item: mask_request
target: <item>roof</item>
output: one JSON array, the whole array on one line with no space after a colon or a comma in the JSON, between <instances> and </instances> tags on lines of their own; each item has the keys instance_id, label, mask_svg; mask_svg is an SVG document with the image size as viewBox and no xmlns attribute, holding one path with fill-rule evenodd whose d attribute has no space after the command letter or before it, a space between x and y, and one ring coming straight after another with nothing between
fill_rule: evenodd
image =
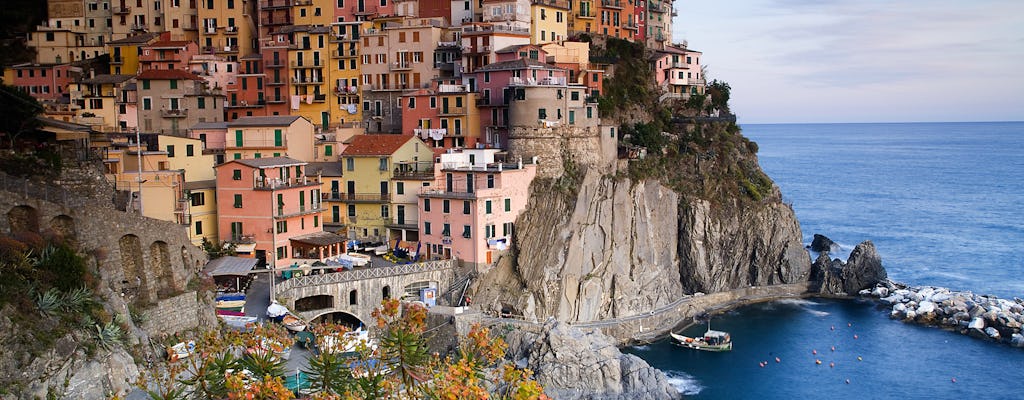
<instances>
[{"instance_id":1,"label":"roof","mask_svg":"<svg viewBox=\"0 0 1024 400\"><path fill-rule=\"evenodd\" d=\"M184 186L186 190L206 189L215 188L216 186L216 180L205 180L203 181L196 181L186 182Z\"/></svg>"},{"instance_id":2,"label":"roof","mask_svg":"<svg viewBox=\"0 0 1024 400\"><path fill-rule=\"evenodd\" d=\"M268 126L286 126L290 125L297 120L303 117L292 115L280 115L278 116L244 116L239 118L232 122L227 123L227 127L245 127Z\"/></svg>"},{"instance_id":3,"label":"roof","mask_svg":"<svg viewBox=\"0 0 1024 400\"><path fill-rule=\"evenodd\" d=\"M198 81L205 81L203 78L188 71L176 70L146 70L137 76L138 79L172 80L179 79L188 79Z\"/></svg>"},{"instance_id":4,"label":"roof","mask_svg":"<svg viewBox=\"0 0 1024 400\"><path fill-rule=\"evenodd\" d=\"M87 84L102 84L121 83L129 80L135 77L131 75L117 75L103 74L101 75L97 75L92 78L83 79L80 83Z\"/></svg>"},{"instance_id":5,"label":"roof","mask_svg":"<svg viewBox=\"0 0 1024 400\"><path fill-rule=\"evenodd\" d=\"M324 232L316 232L308 234L296 236L288 239L292 241L317 246L325 246L338 243L342 243L346 241L346 237L330 232L322 231Z\"/></svg>"},{"instance_id":6,"label":"roof","mask_svg":"<svg viewBox=\"0 0 1024 400\"><path fill-rule=\"evenodd\" d=\"M489 64L477 69L476 71L485 71L516 70L533 68L560 70L562 69L530 59L518 59L516 60L506 61Z\"/></svg>"},{"instance_id":7,"label":"roof","mask_svg":"<svg viewBox=\"0 0 1024 400\"><path fill-rule=\"evenodd\" d=\"M50 118L42 117L36 117L36 119L41 122L44 127L51 127L71 131L81 131L86 132L91 131L91 128L87 125L78 124Z\"/></svg>"},{"instance_id":8,"label":"roof","mask_svg":"<svg viewBox=\"0 0 1024 400\"><path fill-rule=\"evenodd\" d=\"M351 138L347 148L341 154L344 156L372 156L391 155L415 136L411 135L374 134L355 135Z\"/></svg>"},{"instance_id":9,"label":"roof","mask_svg":"<svg viewBox=\"0 0 1024 400\"><path fill-rule=\"evenodd\" d=\"M539 47L531 44L516 44L515 45L511 45L495 51L496 54L511 53L518 51L520 48L527 47Z\"/></svg>"},{"instance_id":10,"label":"roof","mask_svg":"<svg viewBox=\"0 0 1024 400\"><path fill-rule=\"evenodd\" d=\"M293 159L289 157L269 157L271 158L241 159L233 160L220 165L225 165L233 162L242 164L250 167L257 168L274 167L291 166L304 165L308 163Z\"/></svg>"},{"instance_id":11,"label":"roof","mask_svg":"<svg viewBox=\"0 0 1024 400\"><path fill-rule=\"evenodd\" d=\"M247 275L256 265L260 261L256 258L247 258L231 256L225 256L210 261L203 269L212 276L232 276Z\"/></svg>"},{"instance_id":12,"label":"roof","mask_svg":"<svg viewBox=\"0 0 1024 400\"><path fill-rule=\"evenodd\" d=\"M196 130L199 129L227 129L227 122L221 122L200 122L192 126L190 129Z\"/></svg>"},{"instance_id":13,"label":"roof","mask_svg":"<svg viewBox=\"0 0 1024 400\"><path fill-rule=\"evenodd\" d=\"M123 39L107 42L108 45L140 44L144 44L149 42L151 40L158 38L161 34L158 32L151 33L144 33L132 36L127 37Z\"/></svg>"},{"instance_id":14,"label":"roof","mask_svg":"<svg viewBox=\"0 0 1024 400\"><path fill-rule=\"evenodd\" d=\"M316 176L319 174L323 176L335 177L339 177L343 176L341 164L340 162L311 162L307 164L305 171L305 176Z\"/></svg>"}]
</instances>

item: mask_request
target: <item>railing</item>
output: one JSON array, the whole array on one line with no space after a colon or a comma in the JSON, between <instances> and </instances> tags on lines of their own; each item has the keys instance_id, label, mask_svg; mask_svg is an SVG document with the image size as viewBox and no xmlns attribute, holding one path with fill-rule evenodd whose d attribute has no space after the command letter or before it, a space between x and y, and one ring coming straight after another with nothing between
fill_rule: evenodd
<instances>
[{"instance_id":1,"label":"railing","mask_svg":"<svg viewBox=\"0 0 1024 400\"><path fill-rule=\"evenodd\" d=\"M340 193L341 197L340 201L355 202L391 202L393 196L389 193L382 194L380 193Z\"/></svg>"},{"instance_id":2,"label":"railing","mask_svg":"<svg viewBox=\"0 0 1024 400\"><path fill-rule=\"evenodd\" d=\"M280 59L270 59L272 60L268 61L266 66L269 68L277 68L284 67L285 65L284 61Z\"/></svg>"},{"instance_id":3,"label":"railing","mask_svg":"<svg viewBox=\"0 0 1024 400\"><path fill-rule=\"evenodd\" d=\"M355 15L368 15L377 13L377 6L363 7L365 9L361 10L360 11L358 6L354 6L351 8L351 12Z\"/></svg>"},{"instance_id":4,"label":"railing","mask_svg":"<svg viewBox=\"0 0 1024 400\"><path fill-rule=\"evenodd\" d=\"M161 116L164 118L184 118L188 116L188 109L161 109Z\"/></svg>"},{"instance_id":5,"label":"railing","mask_svg":"<svg viewBox=\"0 0 1024 400\"><path fill-rule=\"evenodd\" d=\"M466 115L466 107L442 107L438 114L441 116Z\"/></svg>"},{"instance_id":6,"label":"railing","mask_svg":"<svg viewBox=\"0 0 1024 400\"><path fill-rule=\"evenodd\" d=\"M305 177L293 178L285 180L274 178L268 178L261 180L257 179L254 183L253 189L258 190L272 190L284 188L319 185L321 184L318 180Z\"/></svg>"},{"instance_id":7,"label":"railing","mask_svg":"<svg viewBox=\"0 0 1024 400\"><path fill-rule=\"evenodd\" d=\"M324 94L314 94L313 102L321 103L326 102L326 95Z\"/></svg>"},{"instance_id":8,"label":"railing","mask_svg":"<svg viewBox=\"0 0 1024 400\"><path fill-rule=\"evenodd\" d=\"M320 201L312 204L307 207L304 203L298 207L291 207L287 208L283 207L279 207L275 208L274 216L280 218L286 218L306 214L323 212Z\"/></svg>"},{"instance_id":9,"label":"railing","mask_svg":"<svg viewBox=\"0 0 1024 400\"><path fill-rule=\"evenodd\" d=\"M399 218L395 217L385 222L386 226L397 228L404 228L409 229L418 227L418 220L411 218Z\"/></svg>"},{"instance_id":10,"label":"railing","mask_svg":"<svg viewBox=\"0 0 1024 400\"><path fill-rule=\"evenodd\" d=\"M621 9L622 5L620 1L618 0L602 0L602 6L606 8L616 8Z\"/></svg>"},{"instance_id":11,"label":"railing","mask_svg":"<svg viewBox=\"0 0 1024 400\"><path fill-rule=\"evenodd\" d=\"M459 199L476 199L479 194L475 191L471 192L467 191L464 184L460 187L453 187L451 191L442 189L444 188L426 187L420 188L419 193L420 195L430 197L450 198Z\"/></svg>"},{"instance_id":12,"label":"railing","mask_svg":"<svg viewBox=\"0 0 1024 400\"><path fill-rule=\"evenodd\" d=\"M438 47L441 48L461 48L461 42L457 41L441 41L439 42L438 43Z\"/></svg>"},{"instance_id":13,"label":"railing","mask_svg":"<svg viewBox=\"0 0 1024 400\"><path fill-rule=\"evenodd\" d=\"M529 34L529 29L502 25L473 25L471 26L467 26L463 28L463 32L468 33L486 33L490 32L513 33Z\"/></svg>"},{"instance_id":14,"label":"railing","mask_svg":"<svg viewBox=\"0 0 1024 400\"><path fill-rule=\"evenodd\" d=\"M329 42L334 43L336 43L340 42L347 41L349 40L347 34L333 34L329 40Z\"/></svg>"},{"instance_id":15,"label":"railing","mask_svg":"<svg viewBox=\"0 0 1024 400\"><path fill-rule=\"evenodd\" d=\"M391 70L407 70L412 68L411 62L407 61L395 61L397 62L392 62L391 66L392 66Z\"/></svg>"},{"instance_id":16,"label":"railing","mask_svg":"<svg viewBox=\"0 0 1024 400\"><path fill-rule=\"evenodd\" d=\"M335 95L336 94L358 94L358 90L356 87L352 86L338 86L334 88Z\"/></svg>"},{"instance_id":17,"label":"railing","mask_svg":"<svg viewBox=\"0 0 1024 400\"><path fill-rule=\"evenodd\" d=\"M262 25L287 25L292 23L292 19L290 15L280 16L273 15L271 16L265 16L260 19Z\"/></svg>"},{"instance_id":18,"label":"railing","mask_svg":"<svg viewBox=\"0 0 1024 400\"><path fill-rule=\"evenodd\" d=\"M236 26L227 26L229 27L225 27L225 33L229 35L234 35L238 33L238 27Z\"/></svg>"},{"instance_id":19,"label":"railing","mask_svg":"<svg viewBox=\"0 0 1024 400\"><path fill-rule=\"evenodd\" d=\"M581 11L577 16L577 17L587 19L592 19L596 17L594 13L591 11L587 12Z\"/></svg>"},{"instance_id":20,"label":"railing","mask_svg":"<svg viewBox=\"0 0 1024 400\"><path fill-rule=\"evenodd\" d=\"M680 62L672 62L671 64L671 68L682 69L686 69L689 67L688 64Z\"/></svg>"},{"instance_id":21,"label":"railing","mask_svg":"<svg viewBox=\"0 0 1024 400\"><path fill-rule=\"evenodd\" d=\"M516 77L510 77L509 81L509 85L514 85L518 86L527 85L531 86L538 85L544 85L561 86L566 85L567 77L544 77L539 79Z\"/></svg>"},{"instance_id":22,"label":"railing","mask_svg":"<svg viewBox=\"0 0 1024 400\"><path fill-rule=\"evenodd\" d=\"M215 34L217 30L217 27L215 26L207 25L209 26L204 26L204 32L208 34Z\"/></svg>"},{"instance_id":23,"label":"railing","mask_svg":"<svg viewBox=\"0 0 1024 400\"><path fill-rule=\"evenodd\" d=\"M131 10L131 6L116 6L118 7L113 7L113 14L118 15L120 15L129 14Z\"/></svg>"},{"instance_id":24,"label":"railing","mask_svg":"<svg viewBox=\"0 0 1024 400\"><path fill-rule=\"evenodd\" d=\"M325 82L321 79L323 78L301 77L292 77L292 83L297 84L321 84Z\"/></svg>"},{"instance_id":25,"label":"railing","mask_svg":"<svg viewBox=\"0 0 1024 400\"><path fill-rule=\"evenodd\" d=\"M430 89L430 83L422 83L418 85L405 83L407 84L392 84L388 85L378 84L368 85L364 85L364 90L396 90L419 89Z\"/></svg>"},{"instance_id":26,"label":"railing","mask_svg":"<svg viewBox=\"0 0 1024 400\"><path fill-rule=\"evenodd\" d=\"M63 188L42 184L25 179L10 176L4 173L0 173L0 188L10 193L19 194L28 199L37 199L62 205L66 208L74 208L83 207L87 204L96 202L78 193L72 193Z\"/></svg>"},{"instance_id":27,"label":"railing","mask_svg":"<svg viewBox=\"0 0 1024 400\"><path fill-rule=\"evenodd\" d=\"M255 235L251 233L246 234L232 233L225 241L229 243L242 244L255 244Z\"/></svg>"},{"instance_id":28,"label":"railing","mask_svg":"<svg viewBox=\"0 0 1024 400\"><path fill-rule=\"evenodd\" d=\"M359 54L354 48L349 50L332 50L332 57L337 58L342 58L355 57Z\"/></svg>"},{"instance_id":29,"label":"railing","mask_svg":"<svg viewBox=\"0 0 1024 400\"><path fill-rule=\"evenodd\" d=\"M373 279L452 269L456 263L452 259L421 262L417 263L378 267L358 268L351 270L339 272L333 272L295 277L276 284L275 291L275 296L282 296L292 289L304 287L336 284L369 279Z\"/></svg>"},{"instance_id":30,"label":"railing","mask_svg":"<svg viewBox=\"0 0 1024 400\"><path fill-rule=\"evenodd\" d=\"M304 61L302 62L292 60L290 64L292 68L321 68L324 64L323 60L319 59L315 59L311 61Z\"/></svg>"},{"instance_id":31,"label":"railing","mask_svg":"<svg viewBox=\"0 0 1024 400\"><path fill-rule=\"evenodd\" d=\"M264 0L259 3L261 9L280 8L286 8L291 6L291 2L287 0Z\"/></svg>"},{"instance_id":32,"label":"railing","mask_svg":"<svg viewBox=\"0 0 1024 400\"><path fill-rule=\"evenodd\" d=\"M393 178L398 179L431 179L434 177L434 173L433 168L429 170L424 170L394 171Z\"/></svg>"},{"instance_id":33,"label":"railing","mask_svg":"<svg viewBox=\"0 0 1024 400\"><path fill-rule=\"evenodd\" d=\"M134 23L131 25L131 29L134 30L145 30L147 29L147 25L146 24Z\"/></svg>"},{"instance_id":34,"label":"railing","mask_svg":"<svg viewBox=\"0 0 1024 400\"><path fill-rule=\"evenodd\" d=\"M275 104L280 103L284 103L286 102L286 98L282 97L271 97L266 100L268 104L269 103Z\"/></svg>"}]
</instances>

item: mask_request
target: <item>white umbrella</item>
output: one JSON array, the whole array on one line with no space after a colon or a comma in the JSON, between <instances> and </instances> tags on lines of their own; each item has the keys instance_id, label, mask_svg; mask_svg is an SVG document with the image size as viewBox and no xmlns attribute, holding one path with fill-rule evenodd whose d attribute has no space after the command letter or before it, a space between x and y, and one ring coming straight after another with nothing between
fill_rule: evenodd
<instances>
[{"instance_id":1,"label":"white umbrella","mask_svg":"<svg viewBox=\"0 0 1024 400\"><path fill-rule=\"evenodd\" d=\"M267 309L267 316L273 318L279 317L288 314L288 309L282 305L274 301Z\"/></svg>"}]
</instances>

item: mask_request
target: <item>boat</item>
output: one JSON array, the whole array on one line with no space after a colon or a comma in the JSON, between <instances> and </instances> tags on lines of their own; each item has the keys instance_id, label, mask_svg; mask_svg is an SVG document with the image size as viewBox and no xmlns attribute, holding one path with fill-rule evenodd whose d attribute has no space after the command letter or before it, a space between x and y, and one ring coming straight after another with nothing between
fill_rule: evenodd
<instances>
[{"instance_id":1,"label":"boat","mask_svg":"<svg viewBox=\"0 0 1024 400\"><path fill-rule=\"evenodd\" d=\"M193 354L195 350L195 341L189 341L187 342L181 342L174 345L166 349L167 354L170 361L176 361L180 359L186 358Z\"/></svg>"},{"instance_id":2,"label":"boat","mask_svg":"<svg viewBox=\"0 0 1024 400\"><path fill-rule=\"evenodd\" d=\"M297 317L290 313L283 316L281 323L289 330L293 332L300 332L306 329L306 322Z\"/></svg>"},{"instance_id":3,"label":"boat","mask_svg":"<svg viewBox=\"0 0 1024 400\"><path fill-rule=\"evenodd\" d=\"M722 331L710 330L710 324L708 330L704 333L703 337L689 337L670 332L671 337L676 340L678 345L689 348L703 351L722 352L732 350L732 343L730 334Z\"/></svg>"}]
</instances>

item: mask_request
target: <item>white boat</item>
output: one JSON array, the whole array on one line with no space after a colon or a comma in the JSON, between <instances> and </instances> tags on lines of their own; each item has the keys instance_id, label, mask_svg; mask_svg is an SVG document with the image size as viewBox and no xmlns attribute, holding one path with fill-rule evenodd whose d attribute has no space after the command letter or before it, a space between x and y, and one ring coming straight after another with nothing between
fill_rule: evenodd
<instances>
[{"instance_id":1,"label":"white boat","mask_svg":"<svg viewBox=\"0 0 1024 400\"><path fill-rule=\"evenodd\" d=\"M306 329L306 322L294 315L290 313L286 315L285 314L281 322L287 329L293 332L300 332Z\"/></svg>"},{"instance_id":2,"label":"white boat","mask_svg":"<svg viewBox=\"0 0 1024 400\"><path fill-rule=\"evenodd\" d=\"M678 345L689 348L699 350L717 352L732 351L732 345L730 333L708 329L705 333L703 337L689 337L670 332L671 337L676 340Z\"/></svg>"},{"instance_id":3,"label":"white boat","mask_svg":"<svg viewBox=\"0 0 1024 400\"><path fill-rule=\"evenodd\" d=\"M361 327L356 330L351 332L346 332L340 341L335 335L326 336L322 338L322 351L330 353L336 353L349 354L356 353L359 349L361 345L365 345L369 350L375 350L377 346L375 341L369 337L369 330L363 330Z\"/></svg>"},{"instance_id":4,"label":"white boat","mask_svg":"<svg viewBox=\"0 0 1024 400\"><path fill-rule=\"evenodd\" d=\"M193 354L195 350L195 341L189 341L187 342L181 342L174 345L166 349L170 361L175 361L181 359L186 358Z\"/></svg>"}]
</instances>

